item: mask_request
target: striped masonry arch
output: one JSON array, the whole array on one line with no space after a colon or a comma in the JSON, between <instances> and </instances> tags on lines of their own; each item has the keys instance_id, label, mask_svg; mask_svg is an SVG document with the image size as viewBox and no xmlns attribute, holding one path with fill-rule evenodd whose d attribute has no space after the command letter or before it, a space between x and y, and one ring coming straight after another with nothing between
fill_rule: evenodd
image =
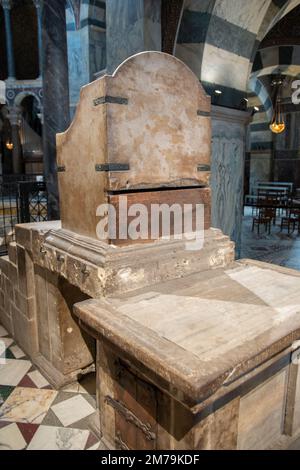
<instances>
[{"instance_id":1,"label":"striped masonry arch","mask_svg":"<svg viewBox=\"0 0 300 470\"><path fill-rule=\"evenodd\" d=\"M248 81L257 50L261 41L270 28L293 8L300 4L300 0L252 0L247 2L243 0L186 0L176 48L176 56L184 61L194 71L201 81L209 94L214 95L214 91L217 87L223 92L217 103L225 106L239 108L247 92Z\"/></svg>"}]
</instances>

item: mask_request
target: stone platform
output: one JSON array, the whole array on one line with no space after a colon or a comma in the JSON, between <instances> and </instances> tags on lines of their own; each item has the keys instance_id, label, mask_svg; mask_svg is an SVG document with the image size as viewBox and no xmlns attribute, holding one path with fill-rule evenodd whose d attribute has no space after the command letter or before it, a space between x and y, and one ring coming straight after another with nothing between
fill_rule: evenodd
<instances>
[{"instance_id":1,"label":"stone platform","mask_svg":"<svg viewBox=\"0 0 300 470\"><path fill-rule=\"evenodd\" d=\"M300 435L300 376L299 372L300 342L300 274L291 270L249 261L241 261L222 269L194 274L179 280L174 280L116 298L86 301L75 306L75 313L79 318L81 326L97 340L98 356L97 362L100 415L104 442L111 448L136 449L267 449L273 447L287 447Z\"/></svg>"}]
</instances>

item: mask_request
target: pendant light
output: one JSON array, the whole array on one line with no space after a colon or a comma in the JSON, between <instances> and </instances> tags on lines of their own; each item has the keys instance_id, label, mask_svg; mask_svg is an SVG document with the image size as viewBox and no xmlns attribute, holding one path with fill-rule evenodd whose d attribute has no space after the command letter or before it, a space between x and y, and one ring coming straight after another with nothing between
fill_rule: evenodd
<instances>
[{"instance_id":1,"label":"pendant light","mask_svg":"<svg viewBox=\"0 0 300 470\"><path fill-rule=\"evenodd\" d=\"M285 128L286 128L282 112L280 99L277 99L276 101L273 119L270 125L270 129L273 133L278 134L284 132Z\"/></svg>"},{"instance_id":2,"label":"pendant light","mask_svg":"<svg viewBox=\"0 0 300 470\"><path fill-rule=\"evenodd\" d=\"M13 151L14 146L11 140L7 140L6 144L6 148L11 151L12 149Z\"/></svg>"},{"instance_id":3,"label":"pendant light","mask_svg":"<svg viewBox=\"0 0 300 470\"><path fill-rule=\"evenodd\" d=\"M277 134L281 134L285 130L286 126L284 120L281 103L281 88L283 84L283 80L280 78L272 82L272 86L276 86L277 89L275 93L275 100L274 113L272 121L270 125L270 129L273 133Z\"/></svg>"}]
</instances>

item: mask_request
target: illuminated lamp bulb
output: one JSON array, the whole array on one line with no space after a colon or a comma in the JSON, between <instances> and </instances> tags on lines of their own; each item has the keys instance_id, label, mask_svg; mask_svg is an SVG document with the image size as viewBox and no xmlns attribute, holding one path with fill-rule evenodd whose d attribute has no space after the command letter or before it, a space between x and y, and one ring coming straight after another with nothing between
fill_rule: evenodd
<instances>
[{"instance_id":1,"label":"illuminated lamp bulb","mask_svg":"<svg viewBox=\"0 0 300 470\"><path fill-rule=\"evenodd\" d=\"M273 133L278 134L282 133L285 129L285 127L286 127L284 122L279 123L275 122L274 122L270 125L270 129Z\"/></svg>"},{"instance_id":2,"label":"illuminated lamp bulb","mask_svg":"<svg viewBox=\"0 0 300 470\"><path fill-rule=\"evenodd\" d=\"M277 101L275 109L275 111L273 119L270 125L270 129L273 133L278 134L282 133L285 129L286 128L282 113L281 112L280 101Z\"/></svg>"},{"instance_id":3,"label":"illuminated lamp bulb","mask_svg":"<svg viewBox=\"0 0 300 470\"><path fill-rule=\"evenodd\" d=\"M13 150L14 146L12 142L11 141L7 141L6 144L6 148L9 150Z\"/></svg>"}]
</instances>

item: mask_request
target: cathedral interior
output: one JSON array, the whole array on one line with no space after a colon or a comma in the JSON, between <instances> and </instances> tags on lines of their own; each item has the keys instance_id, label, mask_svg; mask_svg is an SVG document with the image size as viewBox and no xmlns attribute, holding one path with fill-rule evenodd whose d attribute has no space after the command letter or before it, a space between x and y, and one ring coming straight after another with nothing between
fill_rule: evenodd
<instances>
[{"instance_id":1,"label":"cathedral interior","mask_svg":"<svg viewBox=\"0 0 300 470\"><path fill-rule=\"evenodd\" d=\"M51 0L0 0L0 450L148 450L300 450L300 0ZM153 214L159 205L161 228L154 227ZM167 211L170 217L168 237L164 231ZM186 241L194 227L195 246ZM185 216L191 223L188 231Z\"/></svg>"}]
</instances>

